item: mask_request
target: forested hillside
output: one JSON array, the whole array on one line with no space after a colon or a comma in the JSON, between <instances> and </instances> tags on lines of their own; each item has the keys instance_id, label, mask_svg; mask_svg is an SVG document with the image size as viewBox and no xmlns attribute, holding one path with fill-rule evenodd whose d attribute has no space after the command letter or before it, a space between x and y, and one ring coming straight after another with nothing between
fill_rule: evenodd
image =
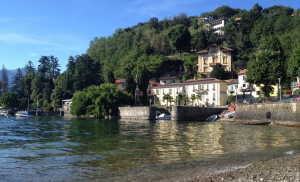
<instances>
[{"instance_id":1,"label":"forested hillside","mask_svg":"<svg viewBox=\"0 0 300 182\"><path fill-rule=\"evenodd\" d=\"M20 99L19 107L26 108L26 98L30 98L30 103L35 107L38 97L40 106L57 109L61 104L61 100L71 98L76 91L85 91L88 87L108 82L112 83L114 79L123 78L134 78L142 68L147 70L147 78L160 78L164 72L173 71L178 72L181 66L183 70L182 80L204 76L201 74L197 75L197 61L196 52L204 49L213 43L233 49L233 65L234 71L249 67L249 82L258 84L262 77L266 78L263 84L268 86L276 81L280 77L283 83L289 84L290 79L300 74L299 68L300 62L300 44L299 40L300 36L300 9L295 10L289 7L277 6L262 8L259 4L255 4L250 11L232 8L228 6L222 6L211 12L199 12L199 16L188 16L184 13L179 13L178 15L160 20L154 17L147 22L141 22L134 26L125 28L118 28L110 37L96 37L91 41L86 53L79 56L70 56L66 71L60 73L58 60L53 56L41 56L36 72L31 62L26 65L26 71L25 75L19 72L14 78L11 91ZM224 18L230 21L223 29L225 33L221 36L214 34L212 30L202 22L198 22L198 18L212 16L216 19ZM230 78L237 73L224 75L223 79ZM91 99L87 105L93 105L95 100ZM134 88L127 88L127 90L134 90ZM91 106L90 113L94 112ZM267 67L269 70L261 70ZM2 81L2 85L7 85Z\"/></svg>"}]
</instances>

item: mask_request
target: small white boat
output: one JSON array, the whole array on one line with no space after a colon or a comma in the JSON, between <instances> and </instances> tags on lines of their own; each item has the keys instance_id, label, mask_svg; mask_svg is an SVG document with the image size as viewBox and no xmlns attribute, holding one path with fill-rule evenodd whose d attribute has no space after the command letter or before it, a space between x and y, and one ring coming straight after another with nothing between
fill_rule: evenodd
<instances>
[{"instance_id":1,"label":"small white boat","mask_svg":"<svg viewBox=\"0 0 300 182\"><path fill-rule=\"evenodd\" d=\"M2 111L0 114L0 116L7 116L8 112L7 114L7 111Z\"/></svg>"},{"instance_id":2,"label":"small white boat","mask_svg":"<svg viewBox=\"0 0 300 182\"><path fill-rule=\"evenodd\" d=\"M235 116L235 111L231 111L231 112L225 114L224 117L227 118L231 118Z\"/></svg>"},{"instance_id":3,"label":"small white boat","mask_svg":"<svg viewBox=\"0 0 300 182\"><path fill-rule=\"evenodd\" d=\"M17 117L26 118L34 118L34 116L26 113L19 113L14 115Z\"/></svg>"},{"instance_id":4,"label":"small white boat","mask_svg":"<svg viewBox=\"0 0 300 182\"><path fill-rule=\"evenodd\" d=\"M171 120L171 115L170 115L163 113L161 114L155 118L158 120Z\"/></svg>"},{"instance_id":5,"label":"small white boat","mask_svg":"<svg viewBox=\"0 0 300 182\"><path fill-rule=\"evenodd\" d=\"M205 121L216 121L218 119L218 115L213 115L205 119Z\"/></svg>"}]
</instances>

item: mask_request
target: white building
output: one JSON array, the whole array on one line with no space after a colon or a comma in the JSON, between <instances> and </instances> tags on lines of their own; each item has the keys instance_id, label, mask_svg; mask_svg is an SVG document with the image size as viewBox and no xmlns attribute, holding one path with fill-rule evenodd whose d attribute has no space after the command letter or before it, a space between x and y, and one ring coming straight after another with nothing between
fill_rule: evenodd
<instances>
[{"instance_id":1,"label":"white building","mask_svg":"<svg viewBox=\"0 0 300 182\"><path fill-rule=\"evenodd\" d=\"M229 21L225 19L217 19L219 20L215 20L211 22L209 22L210 27L209 25L209 27L212 31L218 35L224 35L224 31L221 30L225 25L229 23Z\"/></svg>"},{"instance_id":2,"label":"white building","mask_svg":"<svg viewBox=\"0 0 300 182\"><path fill-rule=\"evenodd\" d=\"M214 78L204 78L202 79L192 79L182 83L175 83L163 85L158 85L152 88L156 98L155 103L159 105L169 105L171 104L166 102L168 101L163 99L165 95L169 94L172 98L171 105L195 105L222 106L226 105L227 98L226 89L227 84L225 81ZM184 98L188 98L186 102L182 99L180 100L180 104L178 99L177 99L180 94ZM197 96L199 97L194 100L191 99L196 97Z\"/></svg>"}]
</instances>

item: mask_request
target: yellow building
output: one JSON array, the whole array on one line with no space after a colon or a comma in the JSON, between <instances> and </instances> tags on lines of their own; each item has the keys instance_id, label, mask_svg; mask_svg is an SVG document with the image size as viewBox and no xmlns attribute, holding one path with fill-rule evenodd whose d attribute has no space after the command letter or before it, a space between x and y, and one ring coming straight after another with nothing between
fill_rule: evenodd
<instances>
[{"instance_id":1,"label":"yellow building","mask_svg":"<svg viewBox=\"0 0 300 182\"><path fill-rule=\"evenodd\" d=\"M213 44L211 45L205 49L198 52L197 51L198 62L197 67L198 65L198 73L202 72L203 74L208 75L209 75L211 71L212 71L214 66L218 63L222 64L224 70L227 71L231 71L232 58L232 54L231 53L233 50L229 48L225 47L220 47L220 46L216 44Z\"/></svg>"}]
</instances>

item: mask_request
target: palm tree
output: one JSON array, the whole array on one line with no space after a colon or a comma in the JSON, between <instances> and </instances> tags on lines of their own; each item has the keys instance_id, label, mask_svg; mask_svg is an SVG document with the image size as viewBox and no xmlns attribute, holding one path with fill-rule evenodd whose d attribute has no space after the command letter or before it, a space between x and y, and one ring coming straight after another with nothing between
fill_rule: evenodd
<instances>
[{"instance_id":1,"label":"palm tree","mask_svg":"<svg viewBox=\"0 0 300 182\"><path fill-rule=\"evenodd\" d=\"M170 102L170 105L173 98L169 93L167 95L166 93L163 97L163 100L167 100L167 108L168 106L168 102Z\"/></svg>"},{"instance_id":2,"label":"palm tree","mask_svg":"<svg viewBox=\"0 0 300 182\"><path fill-rule=\"evenodd\" d=\"M191 98L190 98L192 101L192 106L194 102L195 99L196 101L196 97L195 94L192 94Z\"/></svg>"},{"instance_id":3,"label":"palm tree","mask_svg":"<svg viewBox=\"0 0 300 182\"><path fill-rule=\"evenodd\" d=\"M180 100L184 99L183 98L183 95L179 93L176 98L177 100L178 98L178 105L180 105Z\"/></svg>"}]
</instances>

